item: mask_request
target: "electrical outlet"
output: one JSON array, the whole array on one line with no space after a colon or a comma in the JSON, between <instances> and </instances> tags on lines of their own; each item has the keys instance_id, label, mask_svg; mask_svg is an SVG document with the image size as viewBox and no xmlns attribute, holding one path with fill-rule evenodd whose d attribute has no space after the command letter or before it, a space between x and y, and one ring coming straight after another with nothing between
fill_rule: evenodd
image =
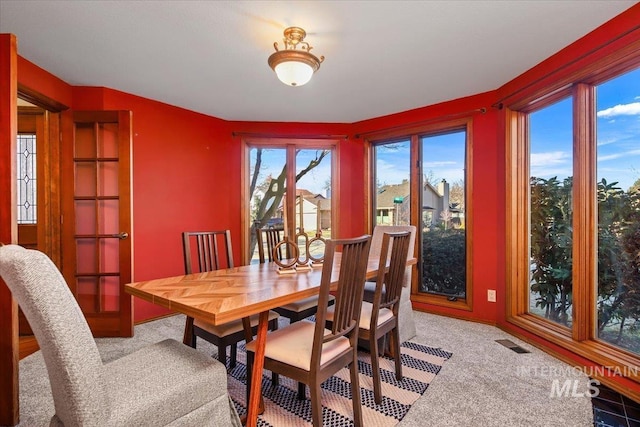
<instances>
[{"instance_id":1,"label":"electrical outlet","mask_svg":"<svg viewBox=\"0 0 640 427\"><path fill-rule=\"evenodd\" d=\"M496 290L490 289L487 292L487 300L490 302L496 302Z\"/></svg>"}]
</instances>

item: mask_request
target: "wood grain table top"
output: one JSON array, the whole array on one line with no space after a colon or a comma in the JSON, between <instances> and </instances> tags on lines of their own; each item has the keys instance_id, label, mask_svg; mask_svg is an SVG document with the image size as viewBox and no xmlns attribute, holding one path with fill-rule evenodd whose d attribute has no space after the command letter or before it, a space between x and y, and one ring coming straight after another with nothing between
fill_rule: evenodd
<instances>
[{"instance_id":1,"label":"wood grain table top","mask_svg":"<svg viewBox=\"0 0 640 427\"><path fill-rule=\"evenodd\" d=\"M323 268L314 268L309 271L301 271L289 274L279 274L275 263L265 263L236 267L222 270L136 282L125 285L125 291L139 298L178 312L218 325L255 314L318 294ZM376 277L379 259L371 259L367 269L367 278ZM335 258L332 281L337 283L337 273L339 269L339 257Z\"/></svg>"}]
</instances>

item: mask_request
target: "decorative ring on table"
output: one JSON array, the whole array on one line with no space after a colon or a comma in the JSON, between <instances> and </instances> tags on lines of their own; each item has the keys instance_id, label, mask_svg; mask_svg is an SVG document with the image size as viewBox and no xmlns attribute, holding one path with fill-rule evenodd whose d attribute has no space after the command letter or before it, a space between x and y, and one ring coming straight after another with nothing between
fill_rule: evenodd
<instances>
[{"instance_id":1,"label":"decorative ring on table","mask_svg":"<svg viewBox=\"0 0 640 427\"><path fill-rule=\"evenodd\" d=\"M301 227L300 232L295 235L295 240L294 242L298 248L304 247L305 251L304 259L303 260L302 255L300 252L297 259L297 268L302 269L308 268L310 260L309 255L309 237ZM302 244L300 243L302 239Z\"/></svg>"},{"instance_id":2,"label":"decorative ring on table","mask_svg":"<svg viewBox=\"0 0 640 427\"><path fill-rule=\"evenodd\" d=\"M275 263L282 269L290 269L298 262L299 254L299 249L297 245L289 239L285 239L275 245L272 251L273 258ZM285 263L276 256L280 248L287 245L293 249L290 253L292 258L285 260Z\"/></svg>"},{"instance_id":3,"label":"decorative ring on table","mask_svg":"<svg viewBox=\"0 0 640 427\"><path fill-rule=\"evenodd\" d=\"M317 236L310 239L307 244L307 249L308 257L311 261L315 263L319 263L323 262L324 258L324 251L323 251L321 256L317 257L313 256L310 249L311 249L311 245L315 242L322 242L326 247L326 241L323 237L319 236Z\"/></svg>"}]
</instances>

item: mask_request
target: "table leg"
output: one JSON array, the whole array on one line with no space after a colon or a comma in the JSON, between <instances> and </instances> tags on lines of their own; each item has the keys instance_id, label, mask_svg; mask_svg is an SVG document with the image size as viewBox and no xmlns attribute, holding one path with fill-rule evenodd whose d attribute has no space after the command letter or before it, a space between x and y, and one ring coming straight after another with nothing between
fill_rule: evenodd
<instances>
[{"instance_id":1,"label":"table leg","mask_svg":"<svg viewBox=\"0 0 640 427\"><path fill-rule=\"evenodd\" d=\"M249 427L256 427L257 423L257 418L260 411L260 404L262 400L261 390L262 378L264 363L265 348L268 326L268 318L269 312L265 311L260 313L257 333L256 338L256 349L254 359L253 369L251 373L246 373L251 375L251 382L250 397L247 408L247 416L246 425Z\"/></svg>"},{"instance_id":2,"label":"table leg","mask_svg":"<svg viewBox=\"0 0 640 427\"><path fill-rule=\"evenodd\" d=\"M194 342L193 329L194 319L191 317L187 316L185 324L185 330L183 336L183 344L193 347L195 347Z\"/></svg>"}]
</instances>

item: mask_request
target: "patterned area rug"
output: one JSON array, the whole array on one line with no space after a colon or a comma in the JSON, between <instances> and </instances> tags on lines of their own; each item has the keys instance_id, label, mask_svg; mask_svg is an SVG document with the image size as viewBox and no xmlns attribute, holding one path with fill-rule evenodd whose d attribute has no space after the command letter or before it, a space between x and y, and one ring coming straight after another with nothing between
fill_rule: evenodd
<instances>
[{"instance_id":1,"label":"patterned area rug","mask_svg":"<svg viewBox=\"0 0 640 427\"><path fill-rule=\"evenodd\" d=\"M377 406L374 400L369 353L360 350L358 360L363 408L363 422L365 426L394 426L404 417L414 403L427 389L440 370L444 362L453 355L448 352L408 341L401 345L401 357L404 379L398 382L395 378L393 358L381 358L383 402ZM273 387L271 381L271 373L265 370L262 385L265 407L265 412L258 418L258 426L269 427L298 426L311 426L311 405L308 399L302 401L297 399L297 383L281 375L279 386ZM349 369L344 368L322 384L323 426L353 426ZM246 358L243 345L238 347L238 363L228 376L228 389L239 414L246 414L245 398Z\"/></svg>"}]
</instances>

